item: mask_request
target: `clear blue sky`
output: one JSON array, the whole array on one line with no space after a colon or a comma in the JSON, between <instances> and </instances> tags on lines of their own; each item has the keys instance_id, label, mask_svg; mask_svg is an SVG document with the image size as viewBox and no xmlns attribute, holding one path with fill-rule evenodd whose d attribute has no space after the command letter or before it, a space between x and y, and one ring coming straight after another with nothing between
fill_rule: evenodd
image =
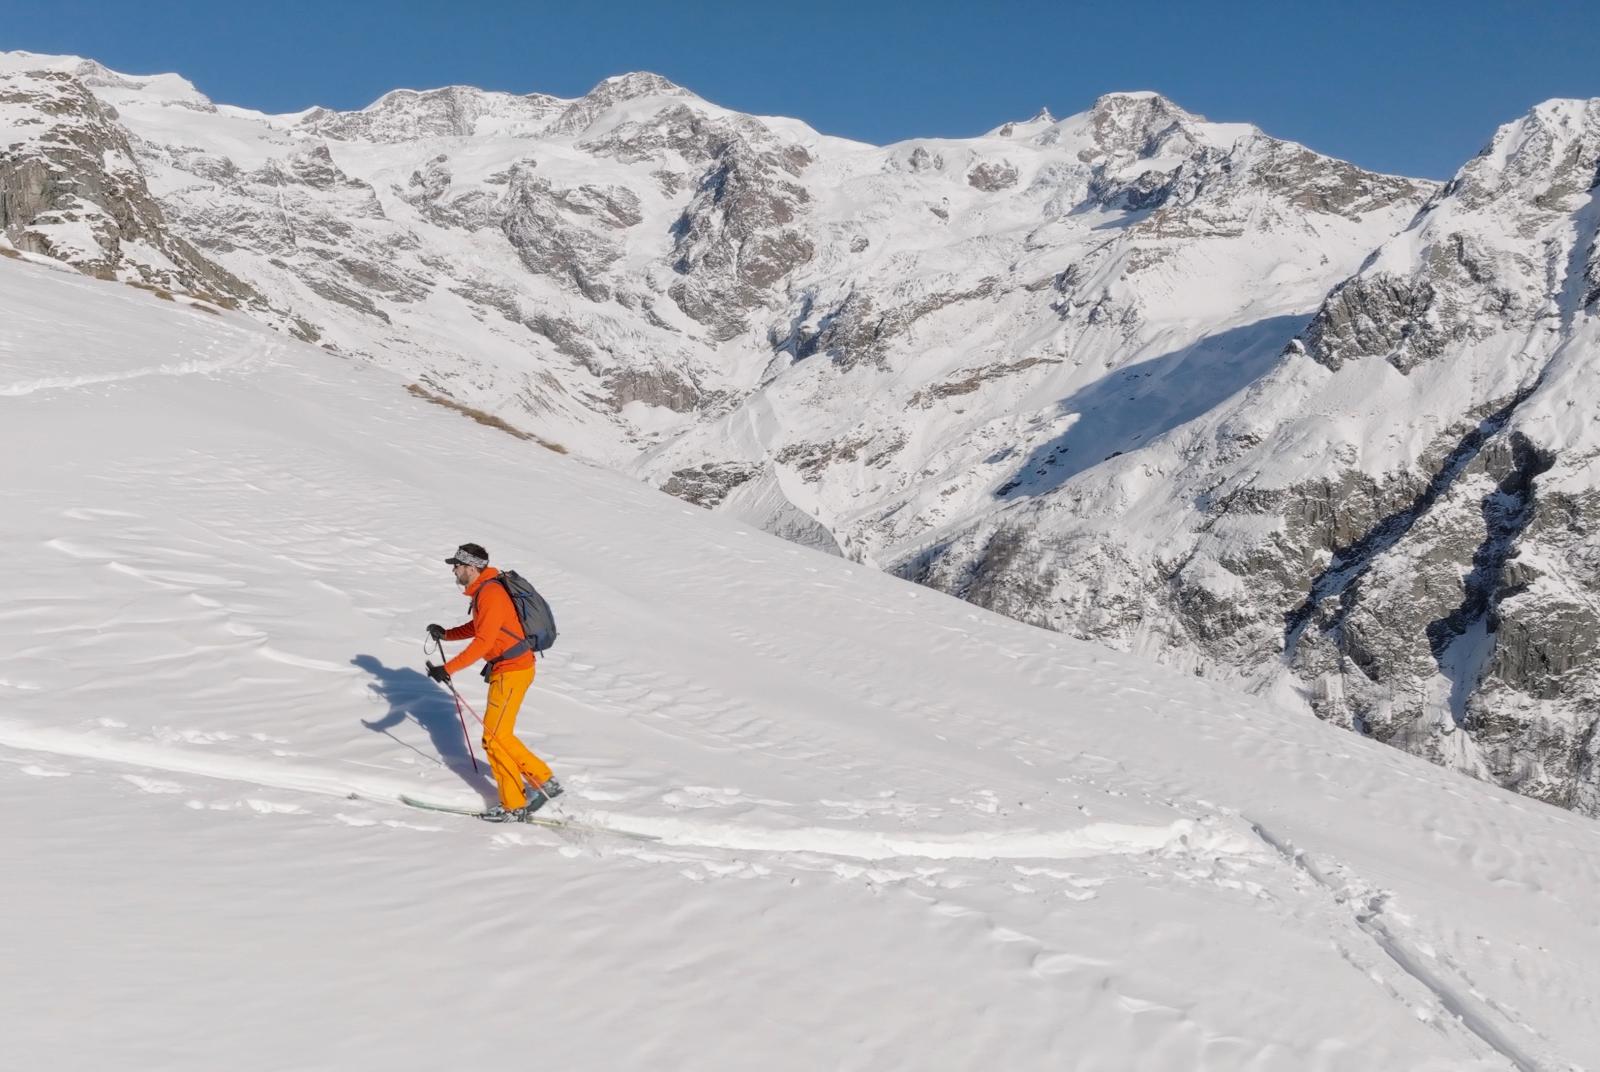
<instances>
[{"instance_id":1,"label":"clear blue sky","mask_svg":"<svg viewBox=\"0 0 1600 1072\"><path fill-rule=\"evenodd\" d=\"M1104 91L1152 89L1211 119L1252 122L1269 132L1380 171L1445 178L1483 146L1495 127L1550 96L1600 97L1600 2L1568 0L1385 0L1182 2L1163 0L909 2L828 0L638 3L319 0L88 2L81 0L0 0L0 48L85 55L128 73L181 72L214 100L277 113L313 105L359 108L391 88L470 84L500 90L578 96L607 75L640 69L659 73L722 105L749 113L797 116L824 132L882 144L916 136L969 136L1048 106L1058 117L1082 110Z\"/></svg>"}]
</instances>

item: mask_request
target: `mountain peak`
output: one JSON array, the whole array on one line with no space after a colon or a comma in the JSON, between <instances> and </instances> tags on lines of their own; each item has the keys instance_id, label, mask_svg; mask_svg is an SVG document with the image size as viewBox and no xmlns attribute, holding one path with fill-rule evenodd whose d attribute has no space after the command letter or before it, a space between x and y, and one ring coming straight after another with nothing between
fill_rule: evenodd
<instances>
[{"instance_id":1,"label":"mountain peak","mask_svg":"<svg viewBox=\"0 0 1600 1072\"><path fill-rule=\"evenodd\" d=\"M0 73L20 73L34 71L65 72L95 90L138 93L149 98L205 111L213 110L212 102L187 79L174 73L134 76L114 71L94 60L74 55L41 54L24 51L0 51Z\"/></svg>"},{"instance_id":2,"label":"mountain peak","mask_svg":"<svg viewBox=\"0 0 1600 1072\"><path fill-rule=\"evenodd\" d=\"M1529 203L1539 208L1569 211L1600 181L1600 97L1592 99L1553 99L1540 103L1524 115L1500 127L1487 146L1458 172L1449 189L1469 208L1504 198Z\"/></svg>"},{"instance_id":3,"label":"mountain peak","mask_svg":"<svg viewBox=\"0 0 1600 1072\"><path fill-rule=\"evenodd\" d=\"M1042 108L1030 119L1022 121L1010 121L989 132L989 136L1008 137L1013 136L1019 132L1026 133L1032 133L1043 127L1054 125L1057 121L1047 106Z\"/></svg>"},{"instance_id":4,"label":"mountain peak","mask_svg":"<svg viewBox=\"0 0 1600 1072\"><path fill-rule=\"evenodd\" d=\"M1148 91L1111 92L1098 98L1090 109L1067 124L1082 129L1092 143L1090 154L1124 162L1148 158L1171 151L1185 156L1206 140L1199 129L1205 122L1203 118L1186 111L1158 93Z\"/></svg>"},{"instance_id":5,"label":"mountain peak","mask_svg":"<svg viewBox=\"0 0 1600 1072\"><path fill-rule=\"evenodd\" d=\"M656 97L670 97L698 101L697 95L661 76L650 72L631 72L603 79L582 98L570 103L549 129L552 134L578 135L588 130L609 112L633 101Z\"/></svg>"},{"instance_id":6,"label":"mountain peak","mask_svg":"<svg viewBox=\"0 0 1600 1072\"><path fill-rule=\"evenodd\" d=\"M639 71L612 76L602 80L585 95L587 99L602 99L608 102L616 102L648 96L693 96L691 92L660 75L651 72Z\"/></svg>"},{"instance_id":7,"label":"mountain peak","mask_svg":"<svg viewBox=\"0 0 1600 1072\"><path fill-rule=\"evenodd\" d=\"M1097 98L1088 115L1094 118L1128 125L1135 124L1147 127L1169 125L1175 122L1205 122L1204 117L1188 112L1161 94L1153 91L1123 91L1105 94Z\"/></svg>"},{"instance_id":8,"label":"mountain peak","mask_svg":"<svg viewBox=\"0 0 1600 1072\"><path fill-rule=\"evenodd\" d=\"M300 127L324 136L342 139L358 138L376 141L408 141L420 136L470 137L480 132L483 124L503 130L530 131L564 102L537 93L524 96L463 85L455 85L424 90L400 89L390 91L357 112L340 112L322 108L312 109L297 122Z\"/></svg>"}]
</instances>

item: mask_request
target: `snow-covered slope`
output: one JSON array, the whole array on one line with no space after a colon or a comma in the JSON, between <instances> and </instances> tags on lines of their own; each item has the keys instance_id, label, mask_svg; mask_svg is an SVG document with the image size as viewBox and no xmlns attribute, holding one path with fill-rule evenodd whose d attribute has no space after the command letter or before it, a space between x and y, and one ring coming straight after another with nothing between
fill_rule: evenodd
<instances>
[{"instance_id":1,"label":"snow-covered slope","mask_svg":"<svg viewBox=\"0 0 1600 1072\"><path fill-rule=\"evenodd\" d=\"M0 259L0 531L10 552L0 625L0 855L19 864L0 869L0 1035L22 1068L381 1069L499 1063L611 1068L1579 1069L1600 1052L1600 836L1593 824L1209 683L1022 625L864 567L787 543L419 400L387 371L330 357L245 319L23 260ZM398 791L475 802L486 786L467 764L452 704L420 674L422 625L459 616L463 603L438 559L465 538L534 575L561 617L561 645L543 662L521 729L566 780L573 813L663 839L650 845L436 817L390 803Z\"/></svg>"}]
</instances>

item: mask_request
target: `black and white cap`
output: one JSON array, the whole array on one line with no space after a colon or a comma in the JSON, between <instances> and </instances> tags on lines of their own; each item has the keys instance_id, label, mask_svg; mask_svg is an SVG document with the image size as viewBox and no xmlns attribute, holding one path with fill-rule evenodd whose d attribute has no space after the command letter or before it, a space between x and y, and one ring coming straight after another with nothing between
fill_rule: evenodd
<instances>
[{"instance_id":1,"label":"black and white cap","mask_svg":"<svg viewBox=\"0 0 1600 1072\"><path fill-rule=\"evenodd\" d=\"M463 565L479 569L486 567L489 561L488 553L482 546L474 543L466 543L459 546L455 553L444 561L448 564L455 565Z\"/></svg>"}]
</instances>

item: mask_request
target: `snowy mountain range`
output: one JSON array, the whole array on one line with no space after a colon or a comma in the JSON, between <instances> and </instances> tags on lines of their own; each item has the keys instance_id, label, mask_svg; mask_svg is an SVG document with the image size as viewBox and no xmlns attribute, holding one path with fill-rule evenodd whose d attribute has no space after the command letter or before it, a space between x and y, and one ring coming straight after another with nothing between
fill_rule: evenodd
<instances>
[{"instance_id":1,"label":"snowy mountain range","mask_svg":"<svg viewBox=\"0 0 1600 1072\"><path fill-rule=\"evenodd\" d=\"M648 73L611 78L578 100L452 89L392 92L362 111L269 116L211 102L178 76L129 77L77 58L0 53L0 225L15 248L248 313L299 338L400 373L421 392L780 535L918 580L1004 614L1250 688L1459 770L1589 814L1600 814L1600 681L1585 658L1600 631L1593 377L1599 258L1600 101L1551 101L1506 128L1448 184L1373 174L1240 124L1211 123L1152 93L1112 93L1065 121L1044 113L973 138L870 146L824 136L794 120L738 115Z\"/></svg>"}]
</instances>

